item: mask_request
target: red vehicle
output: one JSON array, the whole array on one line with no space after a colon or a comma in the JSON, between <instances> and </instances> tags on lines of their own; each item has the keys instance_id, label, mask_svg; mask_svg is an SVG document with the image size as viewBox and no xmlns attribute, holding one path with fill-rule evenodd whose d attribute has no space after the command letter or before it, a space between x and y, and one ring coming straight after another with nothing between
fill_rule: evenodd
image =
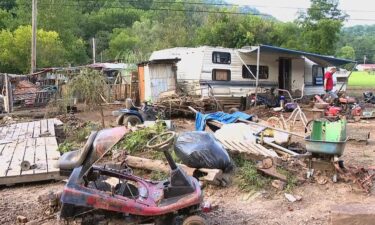
<instances>
[{"instance_id":1,"label":"red vehicle","mask_svg":"<svg viewBox=\"0 0 375 225\"><path fill-rule=\"evenodd\" d=\"M95 214L102 212L104 215L111 211L112 216L117 213L124 221L133 224L155 222L155 224L167 224L202 225L206 224L204 219L196 214L200 213L203 196L200 185L194 177L187 176L184 171L177 166L168 151L170 145L174 142L175 132L167 132L155 137L148 142L148 147L158 150L163 151L171 169L170 177L166 180L162 181L154 181L146 180L137 176L133 175L131 169L126 167L118 168L106 166L95 166L94 164L114 146L128 131L125 127L116 127L118 128L107 129L91 134L86 144L83 149L66 153L60 158L59 163L61 170L66 172L73 168L68 182L64 188L61 200L62 204L61 215L62 218L73 218L95 210ZM115 185L111 185L108 179L117 180Z\"/></svg>"}]
</instances>

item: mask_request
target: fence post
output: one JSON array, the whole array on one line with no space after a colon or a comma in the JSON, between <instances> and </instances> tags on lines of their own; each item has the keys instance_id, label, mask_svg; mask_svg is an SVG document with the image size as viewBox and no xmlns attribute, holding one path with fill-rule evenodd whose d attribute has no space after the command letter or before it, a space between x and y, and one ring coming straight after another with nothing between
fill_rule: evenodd
<instances>
[{"instance_id":1,"label":"fence post","mask_svg":"<svg viewBox=\"0 0 375 225\"><path fill-rule=\"evenodd\" d=\"M8 75L7 73L4 74L5 78L4 81L5 85L6 97L5 95L4 102L4 106L5 110L7 113L11 113L13 110L13 100L11 84L9 80Z\"/></svg>"}]
</instances>

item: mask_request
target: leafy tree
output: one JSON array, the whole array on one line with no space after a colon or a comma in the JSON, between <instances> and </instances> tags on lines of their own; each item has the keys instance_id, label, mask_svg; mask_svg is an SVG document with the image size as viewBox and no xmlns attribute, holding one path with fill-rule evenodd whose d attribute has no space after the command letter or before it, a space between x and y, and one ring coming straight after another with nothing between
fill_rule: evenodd
<instances>
[{"instance_id":1,"label":"leafy tree","mask_svg":"<svg viewBox=\"0 0 375 225\"><path fill-rule=\"evenodd\" d=\"M347 46L342 47L337 54L338 57L346 59L350 59L354 60L355 58L355 51L353 47L347 45Z\"/></svg>"},{"instance_id":2,"label":"leafy tree","mask_svg":"<svg viewBox=\"0 0 375 225\"><path fill-rule=\"evenodd\" d=\"M79 96L84 100L86 105L92 109L99 108L101 116L101 122L103 129L105 126L104 115L103 111L103 107L101 104L103 103L102 96L105 96L106 89L107 87L106 80L102 73L96 70L88 69L84 69L77 75L72 78L68 84L68 90L67 94L74 94L75 96ZM65 96L69 98L73 96L71 96Z\"/></svg>"},{"instance_id":3,"label":"leafy tree","mask_svg":"<svg viewBox=\"0 0 375 225\"><path fill-rule=\"evenodd\" d=\"M8 27L10 23L12 18L10 13L7 11L0 8L0 29L4 29Z\"/></svg>"},{"instance_id":4,"label":"leafy tree","mask_svg":"<svg viewBox=\"0 0 375 225\"><path fill-rule=\"evenodd\" d=\"M29 68L31 45L31 26L21 26L12 32L5 30L0 31L0 46L2 50L0 56L1 65L0 70L5 72L24 73L29 73ZM52 31L45 31L40 28L37 32L38 43L37 46L37 67L41 68L43 67L62 66L65 64L64 57L65 52L58 34Z\"/></svg>"},{"instance_id":5,"label":"leafy tree","mask_svg":"<svg viewBox=\"0 0 375 225\"><path fill-rule=\"evenodd\" d=\"M301 25L302 29L302 37L304 41L303 49L308 51L317 53L330 55L334 54L335 50L335 45L339 38L339 34L342 27L343 23L347 16L345 13L338 9L338 0L311 0L311 5L307 12L308 13L300 12L300 14L297 23Z\"/></svg>"}]
</instances>

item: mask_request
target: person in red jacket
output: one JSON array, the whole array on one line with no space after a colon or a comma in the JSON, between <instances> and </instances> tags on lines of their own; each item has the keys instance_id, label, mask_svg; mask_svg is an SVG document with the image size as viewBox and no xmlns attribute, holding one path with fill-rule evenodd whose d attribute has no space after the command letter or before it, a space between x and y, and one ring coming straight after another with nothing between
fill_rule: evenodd
<instances>
[{"instance_id":1,"label":"person in red jacket","mask_svg":"<svg viewBox=\"0 0 375 225\"><path fill-rule=\"evenodd\" d=\"M338 98L337 94L333 91L333 74L338 70L334 67L331 68L331 69L324 74L324 89L326 93L326 95L328 95L332 97L334 99Z\"/></svg>"}]
</instances>

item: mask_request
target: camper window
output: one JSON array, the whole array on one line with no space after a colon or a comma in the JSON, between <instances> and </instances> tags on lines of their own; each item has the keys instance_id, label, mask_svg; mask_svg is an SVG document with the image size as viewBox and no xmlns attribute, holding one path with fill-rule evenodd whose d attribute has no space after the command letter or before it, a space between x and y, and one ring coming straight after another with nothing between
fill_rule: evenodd
<instances>
[{"instance_id":1,"label":"camper window","mask_svg":"<svg viewBox=\"0 0 375 225\"><path fill-rule=\"evenodd\" d=\"M314 65L313 64L312 69L313 85L319 86L323 85L323 78L324 72L324 68L318 65Z\"/></svg>"},{"instance_id":2,"label":"camper window","mask_svg":"<svg viewBox=\"0 0 375 225\"><path fill-rule=\"evenodd\" d=\"M230 81L231 79L231 72L230 70L218 69L213 69L212 72L212 80L217 81Z\"/></svg>"},{"instance_id":3,"label":"camper window","mask_svg":"<svg viewBox=\"0 0 375 225\"><path fill-rule=\"evenodd\" d=\"M242 68L242 77L245 79L256 79L253 76L253 75L256 76L257 66L255 65L247 65L247 66L251 71L254 74L252 75L246 67L246 66L243 65ZM268 79L269 75L269 70L268 66L259 66L259 79Z\"/></svg>"},{"instance_id":4,"label":"camper window","mask_svg":"<svg viewBox=\"0 0 375 225\"><path fill-rule=\"evenodd\" d=\"M213 63L222 64L231 64L231 54L227 52L213 52L212 55L212 61Z\"/></svg>"}]
</instances>

